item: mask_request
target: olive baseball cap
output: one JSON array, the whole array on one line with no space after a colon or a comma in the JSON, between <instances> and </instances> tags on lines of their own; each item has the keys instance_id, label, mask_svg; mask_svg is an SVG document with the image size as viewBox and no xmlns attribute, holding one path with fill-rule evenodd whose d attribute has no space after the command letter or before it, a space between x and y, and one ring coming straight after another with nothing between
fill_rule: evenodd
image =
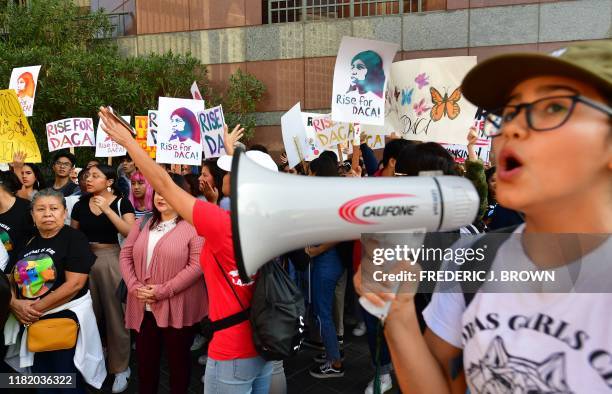
<instances>
[{"instance_id":1,"label":"olive baseball cap","mask_svg":"<svg viewBox=\"0 0 612 394\"><path fill-rule=\"evenodd\" d=\"M586 83L595 87L607 97L612 97L612 40L596 40L569 45L550 54L534 53L521 53L501 55L486 60L476 66L468 72L462 83L462 93L473 104L486 110L495 110L505 105L512 90L521 82L529 78L545 75L551 75L569 77Z\"/></svg>"}]
</instances>

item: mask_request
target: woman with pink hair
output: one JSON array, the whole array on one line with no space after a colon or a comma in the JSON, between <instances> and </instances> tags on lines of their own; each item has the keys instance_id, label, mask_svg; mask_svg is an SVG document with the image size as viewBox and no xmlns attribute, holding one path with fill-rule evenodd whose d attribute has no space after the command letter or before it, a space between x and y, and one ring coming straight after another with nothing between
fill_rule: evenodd
<instances>
[{"instance_id":1,"label":"woman with pink hair","mask_svg":"<svg viewBox=\"0 0 612 394\"><path fill-rule=\"evenodd\" d=\"M135 217L138 219L152 212L153 200L153 189L141 172L137 171L132 174L130 179L131 183L131 190L129 194L129 199L135 209Z\"/></svg>"}]
</instances>

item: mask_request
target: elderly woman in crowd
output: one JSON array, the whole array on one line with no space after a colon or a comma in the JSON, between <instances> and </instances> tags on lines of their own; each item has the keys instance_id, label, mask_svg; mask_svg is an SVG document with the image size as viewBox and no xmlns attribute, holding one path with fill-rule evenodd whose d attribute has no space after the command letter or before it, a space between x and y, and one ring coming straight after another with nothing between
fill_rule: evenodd
<instances>
[{"instance_id":1,"label":"elderly woman in crowd","mask_svg":"<svg viewBox=\"0 0 612 394\"><path fill-rule=\"evenodd\" d=\"M10 276L13 294L10 304L12 314L4 330L9 348L6 361L17 370L30 366L32 372L50 374L76 373L76 392L86 393L84 381L95 387L100 388L106 376L103 354L88 287L88 275L96 259L90 248L86 237L80 232L64 224L66 208L63 193L45 189L34 195L32 203L32 216L37 230L18 255ZM27 346L19 345L27 339Z\"/></svg>"}]
</instances>

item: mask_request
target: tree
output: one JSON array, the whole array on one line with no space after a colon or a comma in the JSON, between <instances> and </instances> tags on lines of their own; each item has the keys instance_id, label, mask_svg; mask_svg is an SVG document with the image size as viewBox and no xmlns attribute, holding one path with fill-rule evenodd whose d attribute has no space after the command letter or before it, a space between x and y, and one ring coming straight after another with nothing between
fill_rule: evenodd
<instances>
[{"instance_id":1,"label":"tree","mask_svg":"<svg viewBox=\"0 0 612 394\"><path fill-rule=\"evenodd\" d=\"M252 76L241 73L230 77L230 89L226 92L213 92L209 87L206 68L194 56L169 53L128 58L122 58L115 43L111 38L112 27L108 17L101 11L83 15L78 7L70 0L31 0L24 6L10 2L4 7L0 6L0 33L3 29L5 34L0 37L0 80L8 82L13 67L42 64L42 68L39 77L33 116L28 119L43 154L43 162L49 163L51 155L46 150L45 124L49 122L69 117L91 117L97 120L97 109L102 105L112 105L120 114L145 115L149 109L157 108L158 97L190 97L189 89L192 82L197 81L207 101L214 105L218 102L223 102L229 126L242 121L249 127L248 134L253 135L254 124L252 112L266 87ZM77 149L78 162L83 163L92 158L94 153L92 149Z\"/></svg>"}]
</instances>

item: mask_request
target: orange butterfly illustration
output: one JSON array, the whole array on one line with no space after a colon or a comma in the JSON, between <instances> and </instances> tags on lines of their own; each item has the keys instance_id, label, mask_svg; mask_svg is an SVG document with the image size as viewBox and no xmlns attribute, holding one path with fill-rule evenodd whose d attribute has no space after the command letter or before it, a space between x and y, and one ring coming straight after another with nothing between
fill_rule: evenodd
<instances>
[{"instance_id":1,"label":"orange butterfly illustration","mask_svg":"<svg viewBox=\"0 0 612 394\"><path fill-rule=\"evenodd\" d=\"M438 90L433 87L430 87L430 91L432 99L433 107L431 110L431 118L434 122L441 120L445 114L451 120L456 119L460 112L460 108L457 102L462 98L460 88L455 89L453 93L449 96L446 92L443 97Z\"/></svg>"}]
</instances>

